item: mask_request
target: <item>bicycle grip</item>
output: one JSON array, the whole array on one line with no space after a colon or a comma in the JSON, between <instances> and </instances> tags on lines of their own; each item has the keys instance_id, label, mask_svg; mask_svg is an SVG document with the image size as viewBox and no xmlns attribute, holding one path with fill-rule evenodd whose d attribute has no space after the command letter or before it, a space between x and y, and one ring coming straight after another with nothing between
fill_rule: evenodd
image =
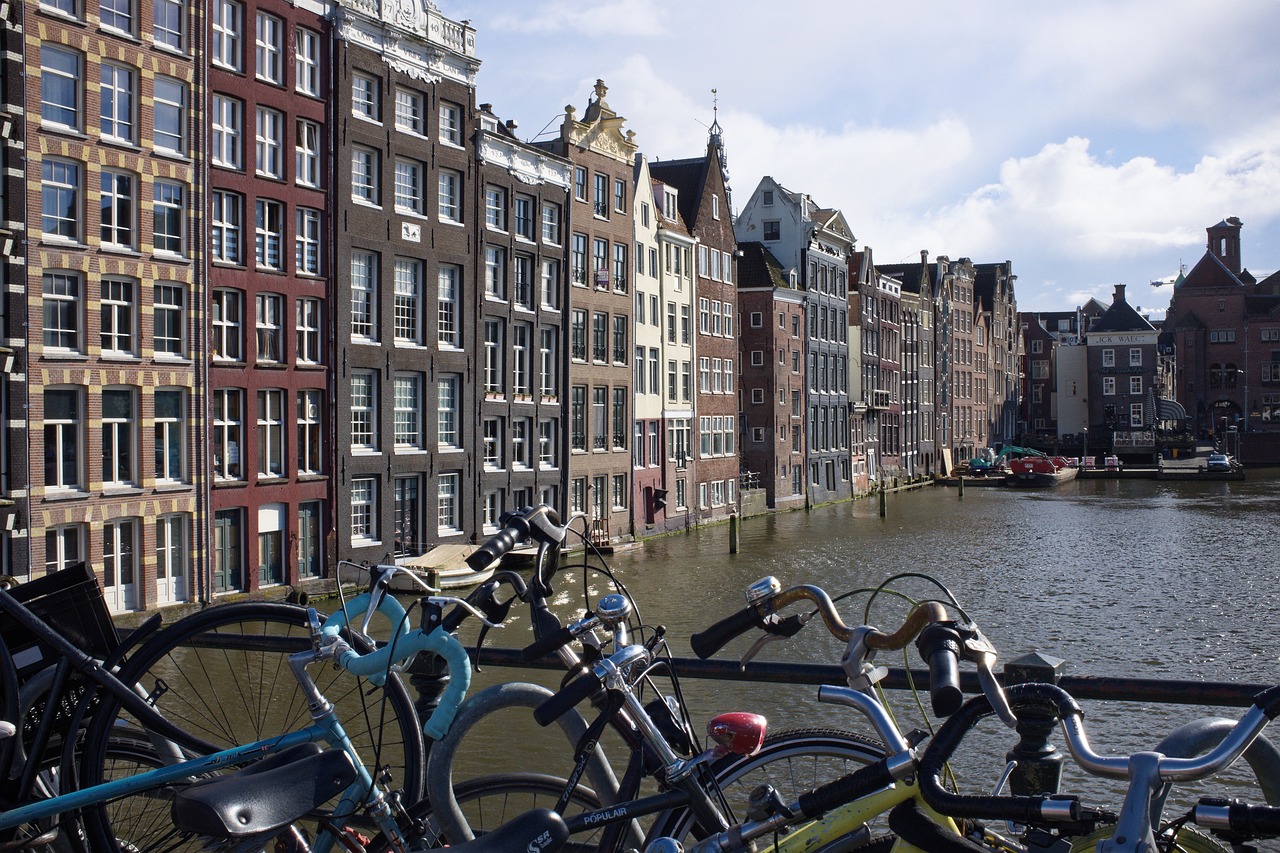
<instances>
[{"instance_id":1,"label":"bicycle grip","mask_svg":"<svg viewBox=\"0 0 1280 853\"><path fill-rule=\"evenodd\" d=\"M958 665L960 649L958 634L951 627L938 623L932 623L921 633L918 643L918 649L929 669L931 703L934 714L940 718L948 717L957 712L965 699L959 685Z\"/></svg>"},{"instance_id":2,"label":"bicycle grip","mask_svg":"<svg viewBox=\"0 0 1280 853\"><path fill-rule=\"evenodd\" d=\"M799 806L806 818L816 818L834 809L886 787L894 782L887 765L886 761L882 759L799 796Z\"/></svg>"},{"instance_id":3,"label":"bicycle grip","mask_svg":"<svg viewBox=\"0 0 1280 853\"><path fill-rule=\"evenodd\" d=\"M701 659L708 659L736 637L760 625L760 619L754 607L749 604L746 608L719 621L703 631L694 633L689 639L693 651Z\"/></svg>"},{"instance_id":4,"label":"bicycle grip","mask_svg":"<svg viewBox=\"0 0 1280 853\"><path fill-rule=\"evenodd\" d=\"M466 557L465 561L472 570L479 571L487 567L509 552L517 543L517 537L510 527L503 529L488 539L474 551Z\"/></svg>"},{"instance_id":5,"label":"bicycle grip","mask_svg":"<svg viewBox=\"0 0 1280 853\"><path fill-rule=\"evenodd\" d=\"M1205 797L1200 799L1194 810L1193 819L1200 827L1218 830L1227 830L1250 837L1280 835L1280 807L1250 805L1242 801L1211 797Z\"/></svg>"},{"instance_id":6,"label":"bicycle grip","mask_svg":"<svg viewBox=\"0 0 1280 853\"><path fill-rule=\"evenodd\" d=\"M573 634L568 627L564 627L547 636L541 638L523 649L521 653L522 661L527 662L539 659L571 642L573 638Z\"/></svg>"},{"instance_id":7,"label":"bicycle grip","mask_svg":"<svg viewBox=\"0 0 1280 853\"><path fill-rule=\"evenodd\" d=\"M562 689L549 698L534 710L534 719L541 726L548 726L599 689L602 683L601 678L592 671L588 671L575 679Z\"/></svg>"}]
</instances>

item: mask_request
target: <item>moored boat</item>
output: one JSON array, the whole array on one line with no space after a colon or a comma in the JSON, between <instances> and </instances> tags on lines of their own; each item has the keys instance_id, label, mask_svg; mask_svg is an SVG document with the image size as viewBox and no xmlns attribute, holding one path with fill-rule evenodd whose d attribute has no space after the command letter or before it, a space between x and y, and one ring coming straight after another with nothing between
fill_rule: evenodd
<instances>
[{"instance_id":1,"label":"moored boat","mask_svg":"<svg viewBox=\"0 0 1280 853\"><path fill-rule=\"evenodd\" d=\"M466 563L466 559L478 546L470 544L441 544L421 555L396 561L403 567L410 568L416 576L426 582L433 572L441 589L464 588L478 585L489 579L497 567L497 562L479 571L474 570ZM392 581L391 589L396 592L412 593L422 591L409 577L398 576ZM351 580L357 583L368 583L368 573L356 571Z\"/></svg>"},{"instance_id":2,"label":"moored boat","mask_svg":"<svg viewBox=\"0 0 1280 853\"><path fill-rule=\"evenodd\" d=\"M1075 480L1080 470L1063 456L1053 457L1029 457L1012 461L1009 465L1011 471L1006 477L1006 483L1011 486L1030 487L1053 487Z\"/></svg>"}]
</instances>

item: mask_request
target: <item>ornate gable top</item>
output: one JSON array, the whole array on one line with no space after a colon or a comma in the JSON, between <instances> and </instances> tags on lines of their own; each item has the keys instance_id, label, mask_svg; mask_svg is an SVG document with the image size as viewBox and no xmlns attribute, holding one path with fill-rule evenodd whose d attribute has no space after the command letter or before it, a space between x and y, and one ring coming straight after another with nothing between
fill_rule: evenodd
<instances>
[{"instance_id":1,"label":"ornate gable top","mask_svg":"<svg viewBox=\"0 0 1280 853\"><path fill-rule=\"evenodd\" d=\"M614 158L629 164L633 162L638 146L634 140L634 131L622 129L626 120L610 108L604 98L608 90L603 81L598 78L594 87L595 99L590 102L581 120L576 119L576 109L571 105L565 106L565 119L561 127L561 139L565 143L583 150L591 150Z\"/></svg>"}]
</instances>

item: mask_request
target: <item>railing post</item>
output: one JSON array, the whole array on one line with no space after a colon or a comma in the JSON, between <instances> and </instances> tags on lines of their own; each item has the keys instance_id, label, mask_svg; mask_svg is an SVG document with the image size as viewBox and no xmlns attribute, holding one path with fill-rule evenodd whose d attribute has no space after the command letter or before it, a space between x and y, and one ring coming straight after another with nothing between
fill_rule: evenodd
<instances>
[{"instance_id":1,"label":"railing post","mask_svg":"<svg viewBox=\"0 0 1280 853\"><path fill-rule=\"evenodd\" d=\"M1017 731L1021 740L1006 756L1006 760L1017 763L1009 779L1011 794L1029 796L1058 792L1061 780L1064 757L1054 746L1049 739L1057 723L1056 715L1042 711L1024 710L1018 713ZM1030 653L1007 663L1004 668L1004 685L1033 682L1057 684L1065 668L1065 661L1038 653Z\"/></svg>"}]
</instances>

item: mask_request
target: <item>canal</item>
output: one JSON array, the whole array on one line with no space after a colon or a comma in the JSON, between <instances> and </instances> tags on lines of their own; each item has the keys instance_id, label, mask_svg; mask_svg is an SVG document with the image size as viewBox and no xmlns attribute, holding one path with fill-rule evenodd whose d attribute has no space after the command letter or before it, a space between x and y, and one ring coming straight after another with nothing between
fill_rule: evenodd
<instances>
[{"instance_id":1,"label":"canal","mask_svg":"<svg viewBox=\"0 0 1280 853\"><path fill-rule=\"evenodd\" d=\"M1065 660L1067 674L1276 683L1280 678L1280 643L1274 635L1280 612L1274 563L1280 525L1280 472L1252 472L1248 482L1077 481L1053 491L1033 491L928 488L890 495L884 519L875 500L864 500L811 510L749 519L742 524L740 553L730 554L726 526L648 540L643 548L611 556L608 563L639 604L645 624L666 626L673 654L690 655L687 636L742 606L744 587L766 574L776 575L784 585L814 582L834 594L878 584L897 572L927 573L947 586L996 647L1003 662L1035 650ZM752 710L769 716L771 728L808 725L860 726L853 712L817 704L815 688L685 680L682 685L698 721L724 710ZM1163 734L1189 719L1209 715L1237 717L1239 710L1115 702L1085 703L1092 742L1103 753L1150 749ZM814 621L797 639L767 646L760 659L835 664L842 647ZM996 760L1015 740L987 724L964 768L981 790L999 770ZM516 719L476 736L479 766L493 766L482 756L513 755L512 743L534 744L533 724ZM872 609L870 623L892 628L906 610L901 602L883 596ZM1115 788L1068 772L1068 786L1119 805ZM526 618L491 636L490 644L522 646L530 637ZM581 572L561 583L560 613L582 606ZM924 725L909 696L899 691L893 698L905 730ZM530 674L490 667L477 677L477 687ZM864 596L841 604L848 623L863 622ZM923 598L928 587L916 579L900 587ZM537 763L566 752L559 744L548 744ZM740 655L751 641L739 639L721 655ZM608 589L598 580L589 584L593 600ZM533 680L551 683L550 674L533 674ZM901 656L880 662L902 667Z\"/></svg>"}]
</instances>

